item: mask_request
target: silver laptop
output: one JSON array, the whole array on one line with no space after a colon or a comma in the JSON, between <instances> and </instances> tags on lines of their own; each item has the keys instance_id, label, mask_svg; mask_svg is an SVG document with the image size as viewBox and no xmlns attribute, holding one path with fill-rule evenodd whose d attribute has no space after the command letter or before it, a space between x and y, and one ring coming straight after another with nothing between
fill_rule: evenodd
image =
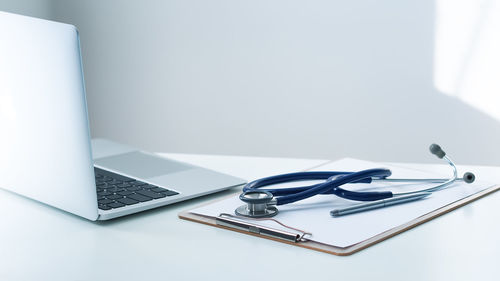
<instances>
[{"instance_id":1,"label":"silver laptop","mask_svg":"<svg viewBox=\"0 0 500 281\"><path fill-rule=\"evenodd\" d=\"M164 158L104 139L90 140L78 31L74 26L35 18L0 12L0 187L91 220L106 220L177 202L244 184L244 180L188 164Z\"/></svg>"}]
</instances>

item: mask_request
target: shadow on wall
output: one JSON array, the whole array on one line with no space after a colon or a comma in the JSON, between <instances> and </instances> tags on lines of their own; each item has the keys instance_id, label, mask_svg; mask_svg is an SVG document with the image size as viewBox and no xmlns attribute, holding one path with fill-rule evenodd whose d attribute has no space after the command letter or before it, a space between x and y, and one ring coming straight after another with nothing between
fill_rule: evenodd
<instances>
[{"instance_id":1,"label":"shadow on wall","mask_svg":"<svg viewBox=\"0 0 500 281\"><path fill-rule=\"evenodd\" d=\"M453 44L436 46L440 39L450 35L446 28L436 26L445 12L454 13L455 6L446 1L335 1L180 1L74 1L55 0L55 19L76 24L80 28L92 132L93 136L106 137L156 151L298 157L337 158L345 156L384 161L437 161L426 151L429 143L438 142L458 163L497 164L500 157L500 123L478 107L455 95L437 90L435 79L445 79L434 72L454 68L454 64L436 63L439 57L456 51ZM474 1L499 15L497 2ZM468 94L478 80L468 83ZM500 81L489 81L498 90ZM498 71L500 61L496 61L491 62ZM480 40L472 35L468 40ZM463 14L473 9L462 9ZM461 58L459 51L454 59Z\"/></svg>"}]
</instances>

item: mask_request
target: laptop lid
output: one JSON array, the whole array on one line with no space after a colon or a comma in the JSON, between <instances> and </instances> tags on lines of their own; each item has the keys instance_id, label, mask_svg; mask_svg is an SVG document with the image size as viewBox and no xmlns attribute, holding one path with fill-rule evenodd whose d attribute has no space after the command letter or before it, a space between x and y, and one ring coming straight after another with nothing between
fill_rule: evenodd
<instances>
[{"instance_id":1,"label":"laptop lid","mask_svg":"<svg viewBox=\"0 0 500 281\"><path fill-rule=\"evenodd\" d=\"M39 201L91 220L96 220L98 216L97 202L93 170L82 67L78 34L74 26L4 12L0 12L0 167L0 187Z\"/></svg>"}]
</instances>

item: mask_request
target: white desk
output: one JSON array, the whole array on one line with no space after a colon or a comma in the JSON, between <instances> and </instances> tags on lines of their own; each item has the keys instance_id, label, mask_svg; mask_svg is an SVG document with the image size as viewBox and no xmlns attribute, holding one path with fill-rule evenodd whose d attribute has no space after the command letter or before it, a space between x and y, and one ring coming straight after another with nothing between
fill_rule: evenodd
<instances>
[{"instance_id":1,"label":"white desk","mask_svg":"<svg viewBox=\"0 0 500 281\"><path fill-rule=\"evenodd\" d=\"M237 191L233 190L102 223L93 223L5 191L0 190L0 280L225 280L448 280L500 280L500 192L496 193L371 247L351 256L339 257L178 219L177 215L180 211L192 208L200 204ZM165 154L173 158L211 168L250 180L273 174L307 169L328 162L324 160L316 160ZM473 169L478 178L500 181L500 168L484 168Z\"/></svg>"}]
</instances>

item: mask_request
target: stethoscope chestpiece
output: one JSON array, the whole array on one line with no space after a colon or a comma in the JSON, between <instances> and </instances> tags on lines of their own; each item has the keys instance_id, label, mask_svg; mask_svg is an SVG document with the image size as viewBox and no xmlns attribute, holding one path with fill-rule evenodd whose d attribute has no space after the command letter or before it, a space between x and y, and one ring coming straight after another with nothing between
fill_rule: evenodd
<instances>
[{"instance_id":1,"label":"stethoscope chestpiece","mask_svg":"<svg viewBox=\"0 0 500 281\"><path fill-rule=\"evenodd\" d=\"M238 198L247 204L239 207L234 211L238 215L247 217L258 218L270 217L274 216L278 213L278 209L273 205L273 195L269 192L261 190L250 190L252 191L243 192Z\"/></svg>"}]
</instances>

